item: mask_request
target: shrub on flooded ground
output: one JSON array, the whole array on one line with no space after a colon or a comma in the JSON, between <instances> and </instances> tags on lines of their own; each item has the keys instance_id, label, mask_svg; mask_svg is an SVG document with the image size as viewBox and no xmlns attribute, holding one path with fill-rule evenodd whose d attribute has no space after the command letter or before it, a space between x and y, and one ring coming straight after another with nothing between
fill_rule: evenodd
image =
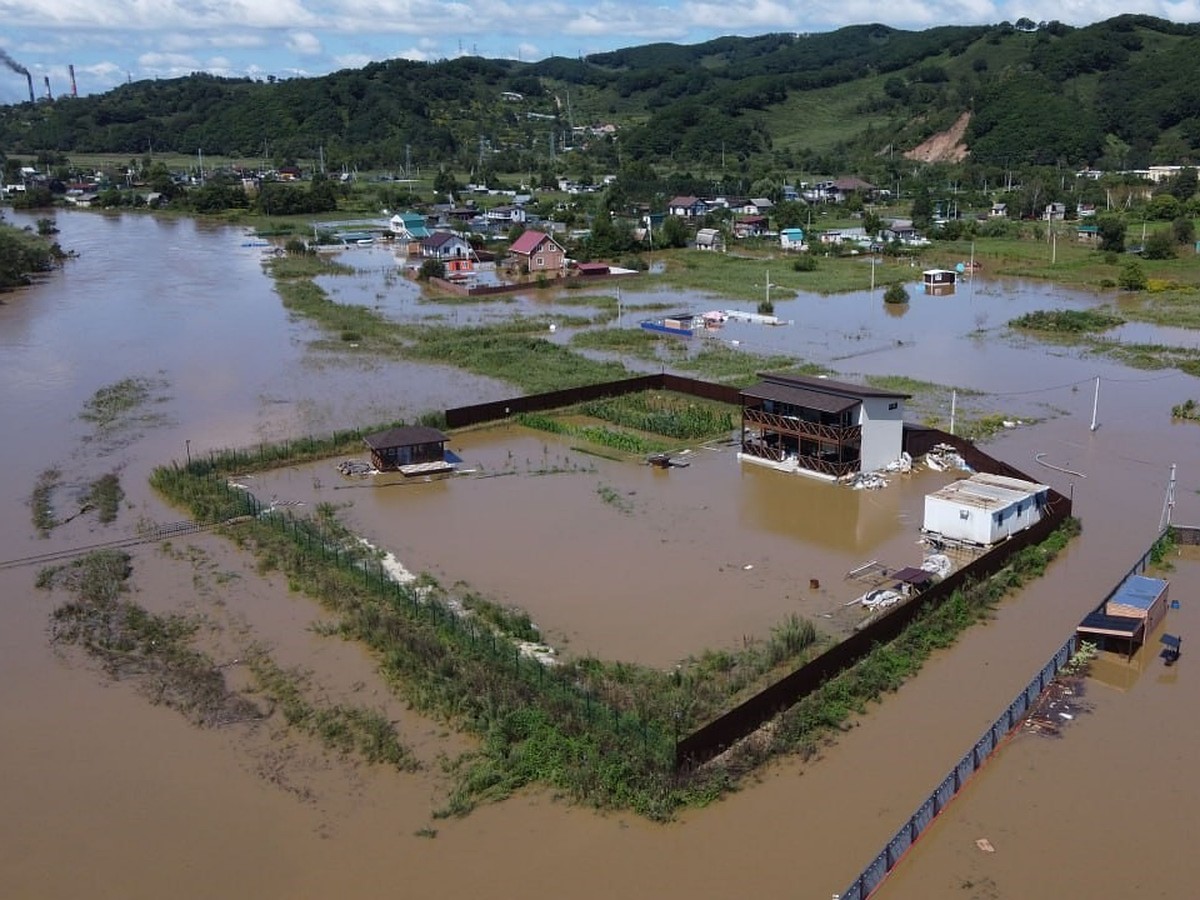
<instances>
[{"instance_id":1,"label":"shrub on flooded ground","mask_svg":"<svg viewBox=\"0 0 1200 900\"><path fill-rule=\"evenodd\" d=\"M132 569L128 552L98 551L65 565L43 569L37 578L38 587L67 589L74 596L51 613L51 642L79 646L100 662L106 673L115 680L135 680L151 701L179 711L197 725L214 726L261 719L268 715L254 701L228 687L223 670L209 655L195 647L200 622L176 614L153 614L125 597ZM260 647L248 653L248 663L263 695L279 706L288 725L318 738L330 749L408 770L416 766L409 751L400 742L393 725L378 712L345 704L331 705L311 702L304 695L305 680L297 673L280 669Z\"/></svg>"},{"instance_id":2,"label":"shrub on flooded ground","mask_svg":"<svg viewBox=\"0 0 1200 900\"><path fill-rule=\"evenodd\" d=\"M1123 324L1125 320L1119 316L1100 310L1067 310L1040 310L1031 312L1010 320L1009 324L1012 328L1045 333L1066 334L1081 334L1105 331Z\"/></svg>"},{"instance_id":3,"label":"shrub on flooded ground","mask_svg":"<svg viewBox=\"0 0 1200 900\"><path fill-rule=\"evenodd\" d=\"M116 520L119 510L119 505L125 494L120 485L118 474L109 473L92 482L85 498L84 509L96 509L99 521L103 524L108 524Z\"/></svg>"},{"instance_id":4,"label":"shrub on flooded ground","mask_svg":"<svg viewBox=\"0 0 1200 900\"><path fill-rule=\"evenodd\" d=\"M58 524L53 507L53 495L55 490L61 482L62 472L56 467L51 467L40 474L32 492L30 500L33 524L40 537L47 537Z\"/></svg>"}]
</instances>

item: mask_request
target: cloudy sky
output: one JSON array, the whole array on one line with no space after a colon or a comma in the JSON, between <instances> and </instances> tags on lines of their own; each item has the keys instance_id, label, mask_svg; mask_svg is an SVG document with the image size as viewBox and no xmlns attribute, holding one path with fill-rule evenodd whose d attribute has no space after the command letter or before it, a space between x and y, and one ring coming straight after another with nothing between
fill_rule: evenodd
<instances>
[{"instance_id":1,"label":"cloudy sky","mask_svg":"<svg viewBox=\"0 0 1200 900\"><path fill-rule=\"evenodd\" d=\"M167 78L202 70L223 75L252 77L314 75L391 58L434 60L467 54L532 61L555 55L572 56L659 41L694 43L730 33L745 36L771 32L822 32L846 25L881 21L894 27L917 30L940 24L986 24L1025 17L1082 25L1125 12L1142 12L1181 22L1200 22L1200 0L1013 0L897 0L883 5L873 0L659 0L566 0L467 2L459 0L0 0L0 49L33 74L39 97L45 92L43 79L48 76L55 96L69 92L68 64L74 64L80 93L100 92L128 79ZM0 104L28 100L25 77L0 67Z\"/></svg>"}]
</instances>

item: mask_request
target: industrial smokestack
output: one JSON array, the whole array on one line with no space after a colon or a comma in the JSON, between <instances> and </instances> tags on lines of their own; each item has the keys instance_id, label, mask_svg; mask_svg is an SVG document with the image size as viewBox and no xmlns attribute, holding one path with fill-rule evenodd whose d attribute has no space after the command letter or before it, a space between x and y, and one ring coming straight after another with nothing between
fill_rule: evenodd
<instances>
[{"instance_id":1,"label":"industrial smokestack","mask_svg":"<svg viewBox=\"0 0 1200 900\"><path fill-rule=\"evenodd\" d=\"M48 76L44 76L44 81L46 92L46 96L48 101L53 101L53 95L51 89L50 81Z\"/></svg>"},{"instance_id":2,"label":"industrial smokestack","mask_svg":"<svg viewBox=\"0 0 1200 900\"><path fill-rule=\"evenodd\" d=\"M2 63L12 71L26 76L29 85L30 103L35 102L35 97L33 87L32 77L27 69L22 65L16 61L4 50L0 48L0 63Z\"/></svg>"},{"instance_id":3,"label":"industrial smokestack","mask_svg":"<svg viewBox=\"0 0 1200 900\"><path fill-rule=\"evenodd\" d=\"M73 64L69 64L68 68L70 81L71 95L73 97L77 97L77 89L75 71Z\"/></svg>"}]
</instances>

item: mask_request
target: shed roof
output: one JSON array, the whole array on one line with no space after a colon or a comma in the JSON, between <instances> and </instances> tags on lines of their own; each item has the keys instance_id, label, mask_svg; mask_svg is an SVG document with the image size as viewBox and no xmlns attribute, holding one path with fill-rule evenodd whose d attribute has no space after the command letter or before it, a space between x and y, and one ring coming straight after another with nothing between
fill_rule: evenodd
<instances>
[{"instance_id":1,"label":"shed roof","mask_svg":"<svg viewBox=\"0 0 1200 900\"><path fill-rule=\"evenodd\" d=\"M917 567L904 567L890 576L898 582L919 586L933 581L933 573Z\"/></svg>"},{"instance_id":2,"label":"shed roof","mask_svg":"<svg viewBox=\"0 0 1200 900\"><path fill-rule=\"evenodd\" d=\"M1003 509L1049 490L1048 486L1005 476L988 473L977 473L969 477L952 482L927 496L952 502L960 506L968 506L986 510Z\"/></svg>"},{"instance_id":3,"label":"shed roof","mask_svg":"<svg viewBox=\"0 0 1200 900\"><path fill-rule=\"evenodd\" d=\"M433 443L445 443L449 438L441 431L432 427L416 425L417 426L401 426L364 436L364 443L373 450L382 450L397 447L405 447Z\"/></svg>"},{"instance_id":4,"label":"shed roof","mask_svg":"<svg viewBox=\"0 0 1200 900\"><path fill-rule=\"evenodd\" d=\"M1108 600L1109 603L1116 603L1138 609L1149 610L1155 601L1166 588L1168 583L1164 580L1142 575L1131 575L1123 582Z\"/></svg>"},{"instance_id":5,"label":"shed roof","mask_svg":"<svg viewBox=\"0 0 1200 900\"><path fill-rule=\"evenodd\" d=\"M1144 619L1121 616L1111 616L1099 611L1094 611L1084 618L1076 630L1087 633L1109 634L1116 636L1131 638L1135 637L1145 624Z\"/></svg>"}]
</instances>

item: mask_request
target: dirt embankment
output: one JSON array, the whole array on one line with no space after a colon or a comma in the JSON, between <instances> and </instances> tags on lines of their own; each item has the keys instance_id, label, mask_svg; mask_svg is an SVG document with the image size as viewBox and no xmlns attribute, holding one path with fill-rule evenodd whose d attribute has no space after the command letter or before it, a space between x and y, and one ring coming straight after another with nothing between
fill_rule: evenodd
<instances>
[{"instance_id":1,"label":"dirt embankment","mask_svg":"<svg viewBox=\"0 0 1200 900\"><path fill-rule=\"evenodd\" d=\"M970 120L970 113L964 111L949 129L934 135L917 146L903 154L905 158L929 163L936 162L961 162L966 156L969 150L962 140Z\"/></svg>"}]
</instances>

